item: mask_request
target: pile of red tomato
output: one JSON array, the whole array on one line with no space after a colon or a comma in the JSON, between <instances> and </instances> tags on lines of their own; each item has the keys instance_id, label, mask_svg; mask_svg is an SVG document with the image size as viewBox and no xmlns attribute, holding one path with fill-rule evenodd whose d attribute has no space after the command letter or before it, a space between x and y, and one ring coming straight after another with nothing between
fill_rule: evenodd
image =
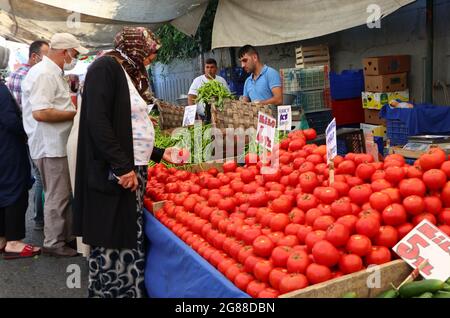
<instances>
[{"instance_id":1,"label":"pile of red tomato","mask_svg":"<svg viewBox=\"0 0 450 318\"><path fill-rule=\"evenodd\" d=\"M246 156L246 166L240 167L234 162L225 162L222 173L214 168L197 173L165 168L162 164L150 168L145 204L150 210L152 201L167 200L163 208L155 213L158 219L238 287L253 297L273 297L361 270L371 264L384 264L397 256L390 249L417 224L425 218L450 235L450 176L450 163L441 149L435 148L411 165L406 164L403 157L395 154L387 156L383 162L374 162L372 155L352 153L335 158L335 183L330 185L325 146L305 143L316 137L315 130L293 131L279 146L279 169L271 174L260 174L261 168L270 163L252 154Z\"/></svg>"}]
</instances>

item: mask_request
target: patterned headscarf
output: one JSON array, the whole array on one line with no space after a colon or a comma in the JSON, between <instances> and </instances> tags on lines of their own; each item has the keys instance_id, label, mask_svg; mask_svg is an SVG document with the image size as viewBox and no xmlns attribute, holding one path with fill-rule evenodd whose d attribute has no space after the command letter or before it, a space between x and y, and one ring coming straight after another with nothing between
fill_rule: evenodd
<instances>
[{"instance_id":1,"label":"patterned headscarf","mask_svg":"<svg viewBox=\"0 0 450 318\"><path fill-rule=\"evenodd\" d=\"M159 39L155 36L153 32L146 28L142 27L126 27L115 36L114 45L115 49L112 51L106 54L107 55L115 57L122 65L130 77L139 93L147 103L151 103L153 100L153 95L150 89L148 74L144 64L144 60L153 53L156 53L161 46Z\"/></svg>"}]
</instances>

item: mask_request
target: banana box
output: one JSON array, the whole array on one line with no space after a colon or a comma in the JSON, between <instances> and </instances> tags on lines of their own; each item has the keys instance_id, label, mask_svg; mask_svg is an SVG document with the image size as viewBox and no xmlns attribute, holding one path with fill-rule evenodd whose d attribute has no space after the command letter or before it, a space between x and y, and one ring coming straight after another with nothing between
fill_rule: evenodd
<instances>
[{"instance_id":1,"label":"banana box","mask_svg":"<svg viewBox=\"0 0 450 318\"><path fill-rule=\"evenodd\" d=\"M409 101L409 90L403 90L405 91L387 92L362 92L362 100L363 108L368 109L375 109L380 110L383 106L383 105L387 104L392 100L405 101L403 102Z\"/></svg>"}]
</instances>

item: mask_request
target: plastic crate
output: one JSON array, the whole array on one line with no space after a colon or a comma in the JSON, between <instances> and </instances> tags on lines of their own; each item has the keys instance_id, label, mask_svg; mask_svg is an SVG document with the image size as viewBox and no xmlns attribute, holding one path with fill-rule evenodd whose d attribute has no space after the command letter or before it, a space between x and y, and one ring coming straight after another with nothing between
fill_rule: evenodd
<instances>
[{"instance_id":1,"label":"plastic crate","mask_svg":"<svg viewBox=\"0 0 450 318\"><path fill-rule=\"evenodd\" d=\"M299 92L329 88L328 66L320 66L316 67L307 69L289 68L280 70L280 73L282 80L283 91L286 93L295 93Z\"/></svg>"},{"instance_id":2,"label":"plastic crate","mask_svg":"<svg viewBox=\"0 0 450 318\"><path fill-rule=\"evenodd\" d=\"M344 128L338 130L336 138L337 138L337 154L343 156L348 153L363 153L366 151L364 135L363 130L359 129L348 129Z\"/></svg>"},{"instance_id":3,"label":"plastic crate","mask_svg":"<svg viewBox=\"0 0 450 318\"><path fill-rule=\"evenodd\" d=\"M329 89L320 90L299 92L296 93L296 97L294 100L293 105L297 106L301 106L305 112L315 112L320 111L327 110L331 108L331 102Z\"/></svg>"},{"instance_id":4,"label":"plastic crate","mask_svg":"<svg viewBox=\"0 0 450 318\"><path fill-rule=\"evenodd\" d=\"M387 136L390 142L391 147L392 146L400 145L402 146L408 143L409 130L407 125L400 120L386 119L387 127L386 125L387 131Z\"/></svg>"},{"instance_id":5,"label":"plastic crate","mask_svg":"<svg viewBox=\"0 0 450 318\"><path fill-rule=\"evenodd\" d=\"M331 110L325 110L327 111L323 111L308 113L305 114L309 127L315 129L318 135L324 134L327 127L333 118Z\"/></svg>"},{"instance_id":6,"label":"plastic crate","mask_svg":"<svg viewBox=\"0 0 450 318\"><path fill-rule=\"evenodd\" d=\"M330 72L330 79L331 97L333 100L350 99L354 98L361 97L361 92L364 91L364 76L362 68L361 70L344 70L342 73L338 74L334 72Z\"/></svg>"}]
</instances>

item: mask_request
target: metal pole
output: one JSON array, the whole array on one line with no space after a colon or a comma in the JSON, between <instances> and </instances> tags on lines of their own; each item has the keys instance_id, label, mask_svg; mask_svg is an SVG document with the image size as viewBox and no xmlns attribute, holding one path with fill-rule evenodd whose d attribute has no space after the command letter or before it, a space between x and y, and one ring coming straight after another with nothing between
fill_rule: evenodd
<instances>
[{"instance_id":1,"label":"metal pole","mask_svg":"<svg viewBox=\"0 0 450 318\"><path fill-rule=\"evenodd\" d=\"M433 17L434 13L434 0L427 0L426 5L426 20L427 42L427 53L425 75L425 101L428 103L433 103L433 99L432 95L433 89L433 69L434 47L434 21Z\"/></svg>"}]
</instances>

